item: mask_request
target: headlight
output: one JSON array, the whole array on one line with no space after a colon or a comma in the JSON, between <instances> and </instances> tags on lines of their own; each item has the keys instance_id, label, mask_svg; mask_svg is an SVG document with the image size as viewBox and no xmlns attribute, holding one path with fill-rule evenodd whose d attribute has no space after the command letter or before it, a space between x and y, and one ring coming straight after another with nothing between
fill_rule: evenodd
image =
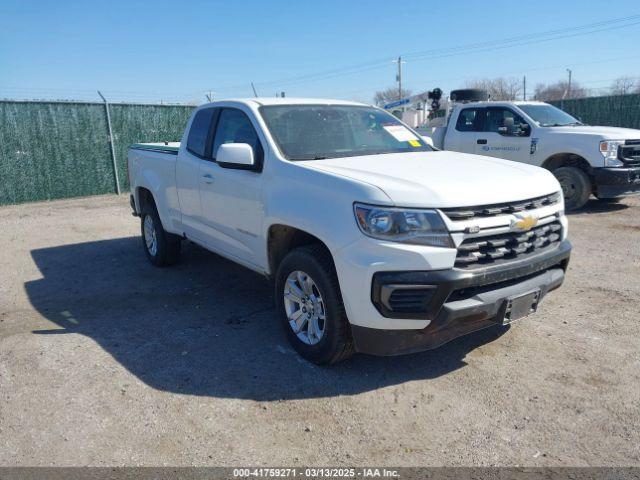
<instances>
[{"instance_id":1,"label":"headlight","mask_svg":"<svg viewBox=\"0 0 640 480\"><path fill-rule=\"evenodd\" d=\"M434 246L438 247L455 248L453 241L439 213L435 210L403 209L384 207L379 207L355 203L354 208L357 223L360 229L365 235L377 239L410 244Z\"/></svg>"},{"instance_id":2,"label":"headlight","mask_svg":"<svg viewBox=\"0 0 640 480\"><path fill-rule=\"evenodd\" d=\"M622 166L623 162L618 159L618 150L619 146L624 145L625 141L623 140L609 140L605 141L600 141L600 150L605 160L605 166L609 166L613 167Z\"/></svg>"}]
</instances>

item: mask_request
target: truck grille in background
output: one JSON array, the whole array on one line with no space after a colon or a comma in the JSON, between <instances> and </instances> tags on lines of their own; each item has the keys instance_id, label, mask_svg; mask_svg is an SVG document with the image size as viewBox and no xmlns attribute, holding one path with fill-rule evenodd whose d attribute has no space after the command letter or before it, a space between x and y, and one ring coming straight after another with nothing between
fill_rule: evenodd
<instances>
[{"instance_id":1,"label":"truck grille in background","mask_svg":"<svg viewBox=\"0 0 640 480\"><path fill-rule=\"evenodd\" d=\"M458 248L455 266L459 268L467 268L477 266L487 266L525 257L554 247L560 242L562 226L558 220L551 223L537 227L525 232L510 232L502 234L465 239Z\"/></svg>"},{"instance_id":2,"label":"truck grille in background","mask_svg":"<svg viewBox=\"0 0 640 480\"><path fill-rule=\"evenodd\" d=\"M560 193L553 194L522 201L479 206L441 209L452 221L481 217L490 217L498 215L520 212L539 208L550 205L557 204L560 200Z\"/></svg>"},{"instance_id":3,"label":"truck grille in background","mask_svg":"<svg viewBox=\"0 0 640 480\"><path fill-rule=\"evenodd\" d=\"M632 166L640 165L640 140L625 140L625 145L621 145L618 150L618 158L626 164Z\"/></svg>"}]
</instances>

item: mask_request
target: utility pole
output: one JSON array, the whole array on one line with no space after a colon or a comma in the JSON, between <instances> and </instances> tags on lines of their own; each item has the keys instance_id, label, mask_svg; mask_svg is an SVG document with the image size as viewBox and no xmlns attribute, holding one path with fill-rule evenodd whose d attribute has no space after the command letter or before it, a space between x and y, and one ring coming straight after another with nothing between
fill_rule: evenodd
<instances>
[{"instance_id":1,"label":"utility pole","mask_svg":"<svg viewBox=\"0 0 640 480\"><path fill-rule=\"evenodd\" d=\"M571 69L567 69L568 75L568 80L567 97L571 98L571 94L572 78L572 71Z\"/></svg>"},{"instance_id":2,"label":"utility pole","mask_svg":"<svg viewBox=\"0 0 640 480\"><path fill-rule=\"evenodd\" d=\"M396 78L396 80L398 83L398 100L401 100L403 96L402 89L402 64L407 62L402 61L402 59L400 55L397 59L398 60L393 60L393 63L397 63L398 67Z\"/></svg>"},{"instance_id":3,"label":"utility pole","mask_svg":"<svg viewBox=\"0 0 640 480\"><path fill-rule=\"evenodd\" d=\"M526 76L523 76L523 100L526 101Z\"/></svg>"}]
</instances>

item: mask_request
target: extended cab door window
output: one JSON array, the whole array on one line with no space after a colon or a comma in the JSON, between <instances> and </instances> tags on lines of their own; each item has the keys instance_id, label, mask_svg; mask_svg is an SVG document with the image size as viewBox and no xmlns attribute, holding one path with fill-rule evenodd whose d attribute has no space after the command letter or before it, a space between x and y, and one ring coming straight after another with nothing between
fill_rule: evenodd
<instances>
[{"instance_id":1,"label":"extended cab door window","mask_svg":"<svg viewBox=\"0 0 640 480\"><path fill-rule=\"evenodd\" d=\"M220 145L227 143L242 143L249 144L253 149L257 170L261 169L263 161L264 153L262 146L256 131L247 115L239 109L231 108L224 108L219 115L211 152L211 156L215 160L216 154Z\"/></svg>"},{"instance_id":2,"label":"extended cab door window","mask_svg":"<svg viewBox=\"0 0 640 480\"><path fill-rule=\"evenodd\" d=\"M209 152L207 151L210 140L211 128L218 109L214 108L207 108L197 112L191 125L187 141L187 150L197 156L203 158L207 157Z\"/></svg>"},{"instance_id":3,"label":"extended cab door window","mask_svg":"<svg viewBox=\"0 0 640 480\"><path fill-rule=\"evenodd\" d=\"M454 131L450 129L445 140L446 144L444 148L465 153L475 153L484 125L486 109L477 107L479 108L463 108L458 115Z\"/></svg>"},{"instance_id":4,"label":"extended cab door window","mask_svg":"<svg viewBox=\"0 0 640 480\"><path fill-rule=\"evenodd\" d=\"M485 108L469 108L467 109L463 109L460 113L456 125L456 130L463 132L479 132L483 131Z\"/></svg>"}]
</instances>

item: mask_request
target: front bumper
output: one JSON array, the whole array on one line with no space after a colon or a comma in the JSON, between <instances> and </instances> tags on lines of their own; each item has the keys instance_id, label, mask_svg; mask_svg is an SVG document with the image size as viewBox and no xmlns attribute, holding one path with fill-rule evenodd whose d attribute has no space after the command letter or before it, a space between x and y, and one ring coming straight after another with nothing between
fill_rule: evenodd
<instances>
[{"instance_id":1,"label":"front bumper","mask_svg":"<svg viewBox=\"0 0 640 480\"><path fill-rule=\"evenodd\" d=\"M598 198L612 198L636 194L640 193L640 167L632 167L628 168L620 167L614 167L612 168L597 168L593 169L593 174L596 191Z\"/></svg>"},{"instance_id":2,"label":"front bumper","mask_svg":"<svg viewBox=\"0 0 640 480\"><path fill-rule=\"evenodd\" d=\"M539 289L540 298L561 285L570 256L571 245L566 239L557 248L536 257L491 268L472 270L454 269L424 272L384 272L374 275L372 290L372 300L382 315L389 316L391 312L387 311L381 300L385 285L422 285L434 287L434 291L427 301L424 311L411 317L431 320L425 329L388 330L352 325L352 332L356 348L360 352L378 355L396 355L432 349L463 335L498 324L503 309L508 298ZM403 313L401 318L412 318Z\"/></svg>"}]
</instances>

